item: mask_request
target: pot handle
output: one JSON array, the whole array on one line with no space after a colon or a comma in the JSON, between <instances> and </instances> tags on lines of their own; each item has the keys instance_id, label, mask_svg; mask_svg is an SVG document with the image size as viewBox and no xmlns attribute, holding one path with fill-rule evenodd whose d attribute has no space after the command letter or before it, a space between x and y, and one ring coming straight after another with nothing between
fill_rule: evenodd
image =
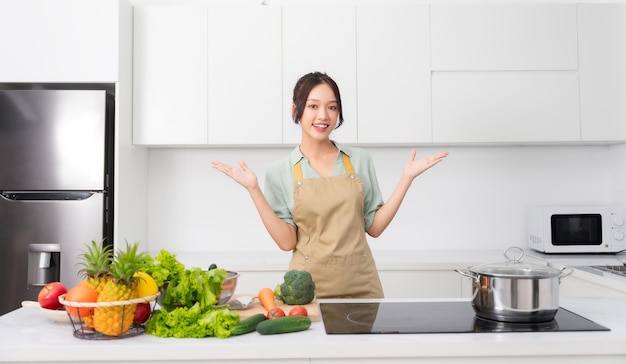
<instances>
[{"instance_id":1,"label":"pot handle","mask_svg":"<svg viewBox=\"0 0 626 364\"><path fill-rule=\"evenodd\" d=\"M464 276L472 279L478 283L478 276L473 272L469 270L465 269L455 269L456 272Z\"/></svg>"},{"instance_id":2,"label":"pot handle","mask_svg":"<svg viewBox=\"0 0 626 364\"><path fill-rule=\"evenodd\" d=\"M575 271L571 268L569 267L565 267L560 270L561 273L559 275L559 284L561 283L561 279L566 277L572 274Z\"/></svg>"},{"instance_id":3,"label":"pot handle","mask_svg":"<svg viewBox=\"0 0 626 364\"><path fill-rule=\"evenodd\" d=\"M508 260L510 262L518 263L524 255L524 251L522 248L518 247L509 247L504 251L504 255ZM517 256L514 257L508 256L514 252L517 252Z\"/></svg>"}]
</instances>

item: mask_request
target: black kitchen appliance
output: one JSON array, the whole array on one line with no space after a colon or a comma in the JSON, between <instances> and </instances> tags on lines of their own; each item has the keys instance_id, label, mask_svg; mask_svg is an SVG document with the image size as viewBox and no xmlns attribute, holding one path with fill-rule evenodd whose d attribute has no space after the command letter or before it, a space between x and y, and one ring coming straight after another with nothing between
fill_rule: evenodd
<instances>
[{"instance_id":1,"label":"black kitchen appliance","mask_svg":"<svg viewBox=\"0 0 626 364\"><path fill-rule=\"evenodd\" d=\"M483 319L476 316L469 301L455 301L433 302L330 302L320 303L320 310L326 333L331 334L422 334L445 333L518 332L555 332L578 331L610 331L610 329L585 318L563 308L559 309L554 319L548 322L532 323L510 323Z\"/></svg>"}]
</instances>

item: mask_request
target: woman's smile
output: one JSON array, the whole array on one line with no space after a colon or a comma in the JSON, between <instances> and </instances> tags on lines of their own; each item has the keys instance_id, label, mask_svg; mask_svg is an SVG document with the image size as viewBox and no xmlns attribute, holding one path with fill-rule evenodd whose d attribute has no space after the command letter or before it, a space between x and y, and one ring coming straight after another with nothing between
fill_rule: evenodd
<instances>
[{"instance_id":1,"label":"woman's smile","mask_svg":"<svg viewBox=\"0 0 626 364\"><path fill-rule=\"evenodd\" d=\"M314 123L313 126L315 129L321 132L325 132L326 130L329 126L328 124Z\"/></svg>"}]
</instances>

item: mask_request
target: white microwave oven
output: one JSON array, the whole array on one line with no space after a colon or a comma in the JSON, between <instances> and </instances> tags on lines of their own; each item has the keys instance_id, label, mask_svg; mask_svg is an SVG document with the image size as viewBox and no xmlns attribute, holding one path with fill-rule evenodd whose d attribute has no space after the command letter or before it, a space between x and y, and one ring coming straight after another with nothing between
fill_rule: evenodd
<instances>
[{"instance_id":1,"label":"white microwave oven","mask_svg":"<svg viewBox=\"0 0 626 364\"><path fill-rule=\"evenodd\" d=\"M626 207L622 206L543 206L530 208L528 216L528 242L529 248L546 253L615 253L626 249Z\"/></svg>"}]
</instances>

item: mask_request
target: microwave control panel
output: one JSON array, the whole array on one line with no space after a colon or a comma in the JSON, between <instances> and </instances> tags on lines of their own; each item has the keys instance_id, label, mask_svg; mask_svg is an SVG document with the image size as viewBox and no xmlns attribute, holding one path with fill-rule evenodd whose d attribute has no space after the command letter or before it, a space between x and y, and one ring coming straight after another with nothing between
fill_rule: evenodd
<instances>
[{"instance_id":1,"label":"microwave control panel","mask_svg":"<svg viewBox=\"0 0 626 364\"><path fill-rule=\"evenodd\" d=\"M626 237L626 233L624 229L625 219L625 208L617 208L615 209L611 209L611 229L613 237L616 241L623 241Z\"/></svg>"}]
</instances>

